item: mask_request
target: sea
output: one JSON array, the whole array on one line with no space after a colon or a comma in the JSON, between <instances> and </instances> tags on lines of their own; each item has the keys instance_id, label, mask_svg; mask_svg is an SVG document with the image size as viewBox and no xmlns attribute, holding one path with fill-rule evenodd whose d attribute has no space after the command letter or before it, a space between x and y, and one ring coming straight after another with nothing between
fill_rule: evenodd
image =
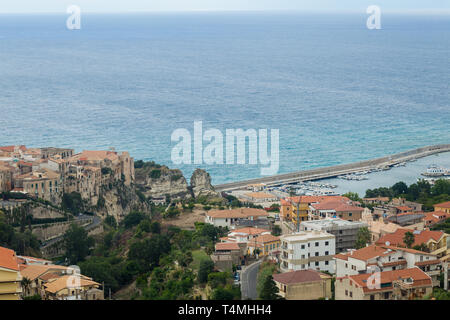
<instances>
[{"instance_id":1,"label":"sea","mask_svg":"<svg viewBox=\"0 0 450 320\"><path fill-rule=\"evenodd\" d=\"M204 168L211 174L213 185L260 177L262 164L175 164L171 156L175 143L170 139L175 129L185 129L193 135L194 121L203 121L203 130L217 129L225 135L226 129L279 129L279 174L352 162L384 156L427 145L450 143L450 15L381 14L381 29L369 30L366 25L367 14L363 11L359 14L326 14L294 12L210 12L123 14L81 14L81 30L69 30L66 26L67 14L17 15L0 15L0 145L22 144L32 147L52 146L73 148L77 151L99 149L127 150L135 158L180 168L188 178L195 168ZM412 179L438 158L425 161ZM376 185L391 185L391 181L377 181ZM385 172L394 181L393 170Z\"/></svg>"}]
</instances>

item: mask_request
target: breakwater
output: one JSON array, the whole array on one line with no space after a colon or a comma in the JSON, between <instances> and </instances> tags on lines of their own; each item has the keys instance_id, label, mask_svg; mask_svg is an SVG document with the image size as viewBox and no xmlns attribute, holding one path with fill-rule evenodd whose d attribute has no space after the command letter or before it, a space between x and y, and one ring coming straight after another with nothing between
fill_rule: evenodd
<instances>
[{"instance_id":1,"label":"breakwater","mask_svg":"<svg viewBox=\"0 0 450 320\"><path fill-rule=\"evenodd\" d=\"M283 184L294 183L304 181L310 181L336 177L341 175L350 174L362 171L378 169L386 169L400 163L414 160L436 154L446 152L450 152L450 144L438 145L423 147L387 156L353 163L314 169L295 172L247 180L218 185L214 186L216 191L228 191L240 189L250 184L264 183L268 186L277 186Z\"/></svg>"}]
</instances>

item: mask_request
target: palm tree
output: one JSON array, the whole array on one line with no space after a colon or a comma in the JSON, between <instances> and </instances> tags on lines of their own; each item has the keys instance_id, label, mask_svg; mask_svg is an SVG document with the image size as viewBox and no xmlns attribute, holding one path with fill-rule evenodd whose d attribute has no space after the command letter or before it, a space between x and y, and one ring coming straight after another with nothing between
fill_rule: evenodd
<instances>
[{"instance_id":1,"label":"palm tree","mask_svg":"<svg viewBox=\"0 0 450 320\"><path fill-rule=\"evenodd\" d=\"M23 296L28 296L29 294L29 290L32 282L29 278L25 277L23 277L23 279L21 281L21 285L25 292L24 292Z\"/></svg>"},{"instance_id":2,"label":"palm tree","mask_svg":"<svg viewBox=\"0 0 450 320\"><path fill-rule=\"evenodd\" d=\"M403 240L404 244L408 247L406 248L411 248L412 245L415 241L415 237L413 233L409 231L405 233Z\"/></svg>"}]
</instances>

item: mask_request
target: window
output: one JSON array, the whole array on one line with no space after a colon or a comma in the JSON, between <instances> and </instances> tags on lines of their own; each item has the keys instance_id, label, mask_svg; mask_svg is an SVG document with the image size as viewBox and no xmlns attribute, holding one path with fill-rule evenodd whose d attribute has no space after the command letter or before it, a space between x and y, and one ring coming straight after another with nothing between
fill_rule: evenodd
<instances>
[{"instance_id":1,"label":"window","mask_svg":"<svg viewBox=\"0 0 450 320\"><path fill-rule=\"evenodd\" d=\"M319 246L319 242L315 242L315 246L318 247Z\"/></svg>"},{"instance_id":2,"label":"window","mask_svg":"<svg viewBox=\"0 0 450 320\"><path fill-rule=\"evenodd\" d=\"M301 249L305 249L305 245L301 245Z\"/></svg>"},{"instance_id":3,"label":"window","mask_svg":"<svg viewBox=\"0 0 450 320\"><path fill-rule=\"evenodd\" d=\"M350 291L350 297L354 296L352 295L352 291Z\"/></svg>"},{"instance_id":4,"label":"window","mask_svg":"<svg viewBox=\"0 0 450 320\"><path fill-rule=\"evenodd\" d=\"M325 255L329 255L329 251L325 251Z\"/></svg>"},{"instance_id":5,"label":"window","mask_svg":"<svg viewBox=\"0 0 450 320\"><path fill-rule=\"evenodd\" d=\"M375 295L370 295L370 300L375 300Z\"/></svg>"},{"instance_id":6,"label":"window","mask_svg":"<svg viewBox=\"0 0 450 320\"><path fill-rule=\"evenodd\" d=\"M319 266L319 262L317 260L315 263L315 266Z\"/></svg>"},{"instance_id":7,"label":"window","mask_svg":"<svg viewBox=\"0 0 450 320\"><path fill-rule=\"evenodd\" d=\"M325 246L328 246L329 245L329 241L326 241L325 244Z\"/></svg>"},{"instance_id":8,"label":"window","mask_svg":"<svg viewBox=\"0 0 450 320\"><path fill-rule=\"evenodd\" d=\"M348 296L348 290L345 290L345 295Z\"/></svg>"},{"instance_id":9,"label":"window","mask_svg":"<svg viewBox=\"0 0 450 320\"><path fill-rule=\"evenodd\" d=\"M389 299L389 292L385 292L384 295L384 299Z\"/></svg>"},{"instance_id":10,"label":"window","mask_svg":"<svg viewBox=\"0 0 450 320\"><path fill-rule=\"evenodd\" d=\"M329 261L327 261L329 260L325 261L325 265L329 265Z\"/></svg>"},{"instance_id":11,"label":"window","mask_svg":"<svg viewBox=\"0 0 450 320\"><path fill-rule=\"evenodd\" d=\"M350 211L349 216L352 216L352 213Z\"/></svg>"}]
</instances>

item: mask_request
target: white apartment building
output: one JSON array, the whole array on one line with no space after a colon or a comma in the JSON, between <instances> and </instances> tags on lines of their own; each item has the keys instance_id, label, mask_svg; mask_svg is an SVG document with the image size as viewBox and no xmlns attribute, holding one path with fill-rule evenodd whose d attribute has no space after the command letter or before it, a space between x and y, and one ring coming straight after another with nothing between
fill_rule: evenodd
<instances>
[{"instance_id":1,"label":"white apartment building","mask_svg":"<svg viewBox=\"0 0 450 320\"><path fill-rule=\"evenodd\" d=\"M333 274L335 271L333 256L335 255L335 236L324 231L312 230L314 231L303 231L281 237L281 253L280 258L281 262L280 267L283 272L289 271L304 270L311 269L321 271L326 271Z\"/></svg>"},{"instance_id":2,"label":"white apartment building","mask_svg":"<svg viewBox=\"0 0 450 320\"><path fill-rule=\"evenodd\" d=\"M262 224L267 224L267 220L268 214L265 210L261 209L251 208L235 208L237 209L215 210L210 210L206 213L205 218L205 223L208 223L218 227L227 227L230 229L234 229L237 225L242 224L246 227L254 226L258 226Z\"/></svg>"}]
</instances>

